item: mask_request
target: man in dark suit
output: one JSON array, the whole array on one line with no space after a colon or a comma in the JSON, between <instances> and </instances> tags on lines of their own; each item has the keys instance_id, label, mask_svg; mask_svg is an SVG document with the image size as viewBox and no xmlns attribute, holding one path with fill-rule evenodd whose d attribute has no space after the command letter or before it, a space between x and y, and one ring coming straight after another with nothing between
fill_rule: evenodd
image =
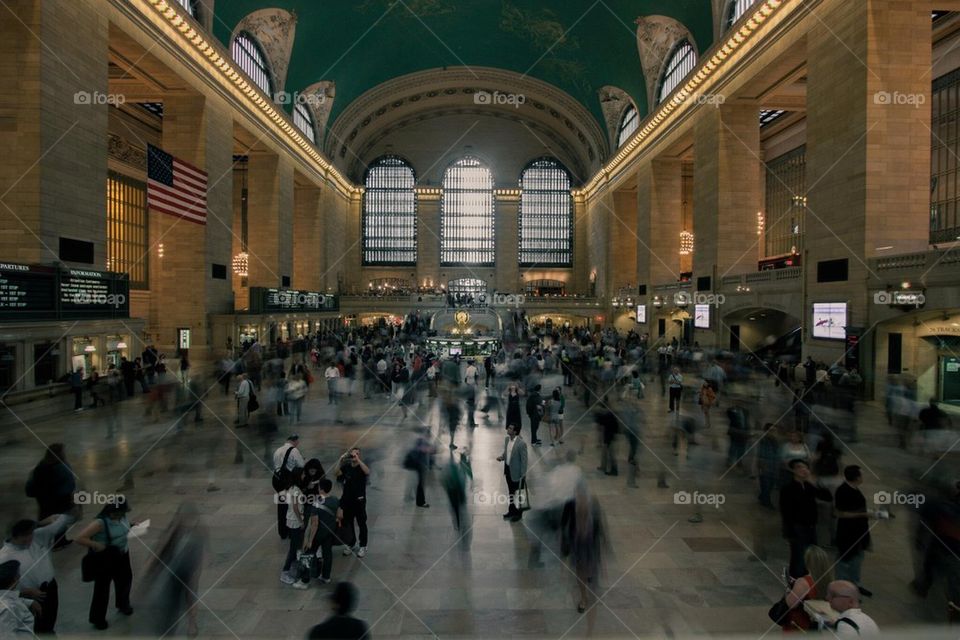
<instances>
[{"instance_id":1,"label":"man in dark suit","mask_svg":"<svg viewBox=\"0 0 960 640\"><path fill-rule=\"evenodd\" d=\"M322 623L313 627L308 633L307 640L334 639L367 640L371 638L366 623L349 615L356 608L357 598L357 590L350 582L338 582L330 596L334 614Z\"/></svg>"},{"instance_id":2,"label":"man in dark suit","mask_svg":"<svg viewBox=\"0 0 960 640\"><path fill-rule=\"evenodd\" d=\"M504 472L510 497L508 511L502 518L515 522L521 519L522 513L517 505L517 500L521 483L526 474L527 469L528 455L527 445L519 434L519 426L511 425L507 427L507 436L505 440L503 454L496 459L505 463Z\"/></svg>"}]
</instances>

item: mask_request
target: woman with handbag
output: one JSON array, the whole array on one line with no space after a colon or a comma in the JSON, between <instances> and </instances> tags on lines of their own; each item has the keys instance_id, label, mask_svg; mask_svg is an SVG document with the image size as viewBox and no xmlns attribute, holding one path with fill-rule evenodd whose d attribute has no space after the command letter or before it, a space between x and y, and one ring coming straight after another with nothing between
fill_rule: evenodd
<instances>
[{"instance_id":1,"label":"woman with handbag","mask_svg":"<svg viewBox=\"0 0 960 640\"><path fill-rule=\"evenodd\" d=\"M815 626L812 622L803 605L806 600L820 599L827 594L827 585L834 580L833 564L826 552L818 546L809 546L804 553L804 561L808 570L807 574L788 583L789 589L782 599L772 606L768 613L772 621L780 625L784 632L805 631Z\"/></svg>"},{"instance_id":2,"label":"woman with handbag","mask_svg":"<svg viewBox=\"0 0 960 640\"><path fill-rule=\"evenodd\" d=\"M82 571L84 581L94 581L94 590L89 612L89 621L98 630L108 629L106 618L111 581L114 585L116 608L126 616L134 614L130 602L130 594L133 578L128 549L128 536L131 526L126 516L130 506L125 500L108 503L93 521L76 536L75 542L90 549L83 561Z\"/></svg>"}]
</instances>

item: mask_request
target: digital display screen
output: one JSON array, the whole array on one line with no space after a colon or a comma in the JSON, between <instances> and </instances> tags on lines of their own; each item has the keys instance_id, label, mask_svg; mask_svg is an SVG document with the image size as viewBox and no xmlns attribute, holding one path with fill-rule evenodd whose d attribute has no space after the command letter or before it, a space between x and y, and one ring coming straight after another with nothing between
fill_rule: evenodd
<instances>
[{"instance_id":1,"label":"digital display screen","mask_svg":"<svg viewBox=\"0 0 960 640\"><path fill-rule=\"evenodd\" d=\"M813 303L812 336L816 338L844 340L847 323L847 303Z\"/></svg>"},{"instance_id":2,"label":"digital display screen","mask_svg":"<svg viewBox=\"0 0 960 640\"><path fill-rule=\"evenodd\" d=\"M638 305L636 309L636 323L646 323L646 305Z\"/></svg>"},{"instance_id":3,"label":"digital display screen","mask_svg":"<svg viewBox=\"0 0 960 640\"><path fill-rule=\"evenodd\" d=\"M710 327L710 314L711 312L709 304L696 304L694 312L694 328L709 329Z\"/></svg>"}]
</instances>

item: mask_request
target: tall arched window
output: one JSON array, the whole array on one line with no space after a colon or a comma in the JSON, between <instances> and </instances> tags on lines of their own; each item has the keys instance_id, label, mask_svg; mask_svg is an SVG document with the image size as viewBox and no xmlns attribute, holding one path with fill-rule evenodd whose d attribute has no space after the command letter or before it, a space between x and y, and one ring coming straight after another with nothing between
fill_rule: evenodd
<instances>
[{"instance_id":1,"label":"tall arched window","mask_svg":"<svg viewBox=\"0 0 960 640\"><path fill-rule=\"evenodd\" d=\"M313 117L308 106L301 101L297 101L294 105L293 114L294 124L312 143L316 144L316 134Z\"/></svg>"},{"instance_id":2,"label":"tall arched window","mask_svg":"<svg viewBox=\"0 0 960 640\"><path fill-rule=\"evenodd\" d=\"M556 159L544 158L532 162L522 171L519 182L521 190L519 225L519 262L521 266L568 267L572 265L573 225L573 213L570 174Z\"/></svg>"},{"instance_id":3,"label":"tall arched window","mask_svg":"<svg viewBox=\"0 0 960 640\"><path fill-rule=\"evenodd\" d=\"M269 69L265 56L261 48L254 38L247 32L243 31L238 34L231 45L231 54L234 60L240 67L262 91L273 97L273 86Z\"/></svg>"},{"instance_id":4,"label":"tall arched window","mask_svg":"<svg viewBox=\"0 0 960 640\"><path fill-rule=\"evenodd\" d=\"M365 189L363 203L363 264L368 265L414 265L417 259L416 202L414 189L415 175L412 167L404 160L396 156L383 156L368 167L365 177Z\"/></svg>"},{"instance_id":5,"label":"tall arched window","mask_svg":"<svg viewBox=\"0 0 960 640\"><path fill-rule=\"evenodd\" d=\"M196 19L198 18L197 11L196 0L177 0L180 5L185 9L186 9L190 16Z\"/></svg>"},{"instance_id":6,"label":"tall arched window","mask_svg":"<svg viewBox=\"0 0 960 640\"><path fill-rule=\"evenodd\" d=\"M658 105L681 83L688 73L695 68L697 56L695 50L688 40L682 40L677 43L668 59L659 87L657 101Z\"/></svg>"},{"instance_id":7,"label":"tall arched window","mask_svg":"<svg viewBox=\"0 0 960 640\"><path fill-rule=\"evenodd\" d=\"M443 184L441 227L441 265L468 265L491 266L495 263L495 238L493 180L491 172L476 158L467 156L452 164L444 173Z\"/></svg>"},{"instance_id":8,"label":"tall arched window","mask_svg":"<svg viewBox=\"0 0 960 640\"><path fill-rule=\"evenodd\" d=\"M639 115L635 106L631 104L624 111L619 124L617 139L617 148L621 147L635 132L638 128L639 124Z\"/></svg>"},{"instance_id":9,"label":"tall arched window","mask_svg":"<svg viewBox=\"0 0 960 640\"><path fill-rule=\"evenodd\" d=\"M757 0L730 0L728 18L726 27L732 26Z\"/></svg>"}]
</instances>

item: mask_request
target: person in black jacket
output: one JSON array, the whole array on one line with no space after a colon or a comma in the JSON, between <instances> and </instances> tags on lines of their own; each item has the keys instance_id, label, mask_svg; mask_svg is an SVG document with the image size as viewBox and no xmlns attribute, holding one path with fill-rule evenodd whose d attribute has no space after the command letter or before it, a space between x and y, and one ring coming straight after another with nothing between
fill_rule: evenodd
<instances>
[{"instance_id":1,"label":"person in black jacket","mask_svg":"<svg viewBox=\"0 0 960 640\"><path fill-rule=\"evenodd\" d=\"M74 509L74 494L76 490L76 476L66 461L65 448L62 443L53 443L48 447L42 460L35 466L28 479L25 488L26 496L36 499L38 506L37 521L42 521L53 515L69 513ZM70 543L62 534L57 540L54 547L58 549Z\"/></svg>"},{"instance_id":2,"label":"person in black jacket","mask_svg":"<svg viewBox=\"0 0 960 640\"><path fill-rule=\"evenodd\" d=\"M783 535L788 540L790 548L790 577L799 578L807 574L804 558L806 547L817 544L816 530L818 510L816 499L832 501L832 495L828 489L817 487L809 481L812 477L807 462L795 458L788 465L793 475L793 479L782 487L780 493L780 509L783 526Z\"/></svg>"},{"instance_id":3,"label":"person in black jacket","mask_svg":"<svg viewBox=\"0 0 960 640\"><path fill-rule=\"evenodd\" d=\"M535 446L540 446L542 442L537 435L540 422L543 416L543 403L541 395L542 386L538 384L533 389L529 395L526 402L526 412L530 420L531 436L531 444Z\"/></svg>"},{"instance_id":4,"label":"person in black jacket","mask_svg":"<svg viewBox=\"0 0 960 640\"><path fill-rule=\"evenodd\" d=\"M357 590L350 582L338 582L330 596L333 610L333 614L322 623L311 628L307 635L307 640L338 639L350 640L371 639L366 623L349 615L355 609L357 601Z\"/></svg>"}]
</instances>

